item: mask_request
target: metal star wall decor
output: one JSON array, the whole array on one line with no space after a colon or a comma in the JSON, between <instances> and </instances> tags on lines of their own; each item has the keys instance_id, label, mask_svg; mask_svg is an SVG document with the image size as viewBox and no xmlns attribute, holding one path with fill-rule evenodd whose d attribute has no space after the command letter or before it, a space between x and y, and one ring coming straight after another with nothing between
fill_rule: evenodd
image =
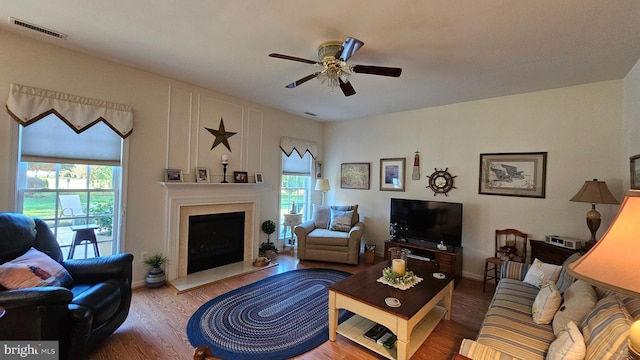
<instances>
[{"instance_id":1,"label":"metal star wall decor","mask_svg":"<svg viewBox=\"0 0 640 360\"><path fill-rule=\"evenodd\" d=\"M236 134L236 132L227 132L224 126L223 117L221 119L218 130L213 129L204 127L204 128L216 137L212 145L210 150L212 150L218 145L222 143L226 146L229 151L231 151L230 145L227 139Z\"/></svg>"}]
</instances>

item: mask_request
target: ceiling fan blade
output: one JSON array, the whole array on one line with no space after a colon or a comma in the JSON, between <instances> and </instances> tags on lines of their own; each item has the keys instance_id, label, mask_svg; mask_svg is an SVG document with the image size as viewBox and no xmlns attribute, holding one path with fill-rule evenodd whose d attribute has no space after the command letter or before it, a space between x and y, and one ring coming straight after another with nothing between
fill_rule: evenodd
<instances>
[{"instance_id":1,"label":"ceiling fan blade","mask_svg":"<svg viewBox=\"0 0 640 360\"><path fill-rule=\"evenodd\" d=\"M339 77L339 81L340 87L343 92L345 96L350 96L355 94L356 92L352 85L351 86L350 82L345 82L341 79Z\"/></svg>"},{"instance_id":2,"label":"ceiling fan blade","mask_svg":"<svg viewBox=\"0 0 640 360\"><path fill-rule=\"evenodd\" d=\"M342 61L346 61L358 51L364 44L363 42L357 39L351 37L347 37L343 44L335 55L335 59L339 59Z\"/></svg>"},{"instance_id":3,"label":"ceiling fan blade","mask_svg":"<svg viewBox=\"0 0 640 360\"><path fill-rule=\"evenodd\" d=\"M309 64L317 64L317 61L310 60L286 55L274 53L272 53L267 56L271 57L288 60L301 62Z\"/></svg>"},{"instance_id":4,"label":"ceiling fan blade","mask_svg":"<svg viewBox=\"0 0 640 360\"><path fill-rule=\"evenodd\" d=\"M358 65L354 65L352 68L353 72L357 73L361 73L386 76L397 77L401 76L402 68L382 67L378 66Z\"/></svg>"},{"instance_id":5,"label":"ceiling fan blade","mask_svg":"<svg viewBox=\"0 0 640 360\"><path fill-rule=\"evenodd\" d=\"M311 74L304 77L298 80L287 85L285 86L288 88L294 88L316 77L320 74L320 72L316 72L316 73Z\"/></svg>"}]
</instances>

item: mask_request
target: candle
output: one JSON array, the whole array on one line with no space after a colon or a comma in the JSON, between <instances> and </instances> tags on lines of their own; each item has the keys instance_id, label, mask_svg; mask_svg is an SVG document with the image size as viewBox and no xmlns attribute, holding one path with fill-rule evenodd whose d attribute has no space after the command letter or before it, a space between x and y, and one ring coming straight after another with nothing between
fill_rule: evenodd
<instances>
[{"instance_id":1,"label":"candle","mask_svg":"<svg viewBox=\"0 0 640 360\"><path fill-rule=\"evenodd\" d=\"M228 162L228 155L224 154L223 154L221 158L222 162L222 164L227 164Z\"/></svg>"},{"instance_id":2,"label":"candle","mask_svg":"<svg viewBox=\"0 0 640 360\"><path fill-rule=\"evenodd\" d=\"M404 260L400 259L393 259L392 262L392 270L394 273L398 273L399 275L404 276L406 269L406 265Z\"/></svg>"}]
</instances>

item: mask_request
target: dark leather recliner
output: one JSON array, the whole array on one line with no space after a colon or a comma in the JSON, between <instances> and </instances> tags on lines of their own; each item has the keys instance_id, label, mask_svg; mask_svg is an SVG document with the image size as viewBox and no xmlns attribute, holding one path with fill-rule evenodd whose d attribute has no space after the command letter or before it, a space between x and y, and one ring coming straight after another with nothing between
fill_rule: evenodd
<instances>
[{"instance_id":1,"label":"dark leather recliner","mask_svg":"<svg viewBox=\"0 0 640 360\"><path fill-rule=\"evenodd\" d=\"M63 260L62 252L52 232L43 220L13 213L0 213L0 264L17 258L33 247L46 254L59 263L69 272L75 284L69 289L61 287L47 286L13 290L8 290L0 285L0 307L6 311L3 316L0 308L0 340L59 340L60 359L85 359L88 353L117 329L125 320L129 311L132 292L131 287L133 254L123 254L87 259Z\"/></svg>"}]
</instances>

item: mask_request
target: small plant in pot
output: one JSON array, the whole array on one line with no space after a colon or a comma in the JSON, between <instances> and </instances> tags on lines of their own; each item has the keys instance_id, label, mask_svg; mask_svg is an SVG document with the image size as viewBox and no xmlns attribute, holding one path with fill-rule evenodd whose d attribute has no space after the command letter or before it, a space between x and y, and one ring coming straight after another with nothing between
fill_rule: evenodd
<instances>
[{"instance_id":1,"label":"small plant in pot","mask_svg":"<svg viewBox=\"0 0 640 360\"><path fill-rule=\"evenodd\" d=\"M164 264L168 261L167 257L161 253L157 253L143 259L144 264L151 267L146 277L146 285L151 288L158 287L162 286L166 281L166 277L165 273L161 267Z\"/></svg>"},{"instance_id":2,"label":"small plant in pot","mask_svg":"<svg viewBox=\"0 0 640 360\"><path fill-rule=\"evenodd\" d=\"M263 232L267 235L267 241L262 243L259 249L259 253L261 256L265 256L269 258L272 258L279 252L274 243L270 242L270 235L275 232L276 228L276 224L271 220L267 220L263 222L261 227Z\"/></svg>"}]
</instances>

